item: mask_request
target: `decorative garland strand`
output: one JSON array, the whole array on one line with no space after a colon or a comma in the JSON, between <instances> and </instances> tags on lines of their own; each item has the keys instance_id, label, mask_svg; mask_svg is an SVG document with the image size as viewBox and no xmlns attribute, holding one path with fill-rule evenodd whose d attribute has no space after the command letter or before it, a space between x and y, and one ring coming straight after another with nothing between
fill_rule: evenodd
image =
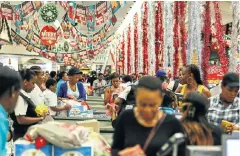
<instances>
[{"instance_id":1,"label":"decorative garland strand","mask_svg":"<svg viewBox=\"0 0 240 156\"><path fill-rule=\"evenodd\" d=\"M173 67L173 34L172 32L173 28L172 24L173 22L173 2L169 1L164 1L164 34L164 67L163 65L165 71L166 69L166 71L170 70L168 69ZM170 71L171 76L172 75L172 71Z\"/></svg>"},{"instance_id":2,"label":"decorative garland strand","mask_svg":"<svg viewBox=\"0 0 240 156\"><path fill-rule=\"evenodd\" d=\"M202 69L206 69L204 70L202 70L203 81L206 86L207 84L207 76L208 72L207 71L209 66L210 50L210 43L211 27L211 21L210 12L211 14L210 7L210 3L208 0L205 4L205 7L203 15L203 35L204 33L203 42L203 46L204 44L202 51Z\"/></svg>"},{"instance_id":3,"label":"decorative garland strand","mask_svg":"<svg viewBox=\"0 0 240 156\"><path fill-rule=\"evenodd\" d=\"M222 19L219 7L219 2L215 1L212 3L214 4L215 16L215 23L216 37L219 47L218 53L219 55L221 66L223 70L224 73L227 73L228 71L229 60L228 59L226 55L224 40L224 34L222 28Z\"/></svg>"},{"instance_id":4,"label":"decorative garland strand","mask_svg":"<svg viewBox=\"0 0 240 156\"><path fill-rule=\"evenodd\" d=\"M157 10L156 8L155 19L155 53L156 57L155 72L159 71L158 70L159 61L160 47L161 42L160 41L160 28L162 24L160 23L161 21L160 22L161 10L161 1L156 1L155 4L156 2L156 6Z\"/></svg>"},{"instance_id":5,"label":"decorative garland strand","mask_svg":"<svg viewBox=\"0 0 240 156\"><path fill-rule=\"evenodd\" d=\"M233 1L232 4L233 16L232 31L232 35L231 42L232 40L231 49L229 53L229 60L232 60L230 61L229 62L229 71L234 72L240 73L239 72L238 66L237 63L238 58L237 60L238 53L240 53L240 49L238 49L238 40L240 40L240 9L240 2L238 1Z\"/></svg>"},{"instance_id":6,"label":"decorative garland strand","mask_svg":"<svg viewBox=\"0 0 240 156\"><path fill-rule=\"evenodd\" d=\"M142 72L144 71L143 68L143 52L142 37L143 37L142 24L143 11L142 11L143 9L143 8L139 10L138 15L138 27L137 25L138 29L138 72Z\"/></svg>"},{"instance_id":7,"label":"decorative garland strand","mask_svg":"<svg viewBox=\"0 0 240 156\"><path fill-rule=\"evenodd\" d=\"M125 45L124 50L124 56L125 54L124 58L125 56L124 64L125 68L124 69L124 74L128 74L128 55L127 57L128 49L128 37L127 30L125 30L124 33L125 33L124 36L125 37L124 40L125 43L123 44Z\"/></svg>"},{"instance_id":8,"label":"decorative garland strand","mask_svg":"<svg viewBox=\"0 0 240 156\"><path fill-rule=\"evenodd\" d=\"M182 65L185 66L186 64L186 48L187 34L185 26L185 2L183 1L178 2L181 4L179 4L180 6L180 17L181 21L178 23L180 23L180 27L181 43L181 51Z\"/></svg>"},{"instance_id":9,"label":"decorative garland strand","mask_svg":"<svg viewBox=\"0 0 240 156\"><path fill-rule=\"evenodd\" d=\"M124 53L125 49L125 42L124 38L125 40L124 32L123 32L121 44L122 44L122 48L121 46L122 50L121 48L122 63L122 67L123 71L122 71L124 74L125 64L125 51Z\"/></svg>"},{"instance_id":10,"label":"decorative garland strand","mask_svg":"<svg viewBox=\"0 0 240 156\"><path fill-rule=\"evenodd\" d=\"M144 2L143 6L144 10L143 17L142 27L143 33L142 43L143 49L143 65L144 73L148 73L148 62L149 64L148 59L148 9L147 2Z\"/></svg>"},{"instance_id":11,"label":"decorative garland strand","mask_svg":"<svg viewBox=\"0 0 240 156\"><path fill-rule=\"evenodd\" d=\"M131 70L130 58L131 56L131 34L130 36L131 32L131 27L129 24L128 28L127 37L127 74L130 74Z\"/></svg>"},{"instance_id":12,"label":"decorative garland strand","mask_svg":"<svg viewBox=\"0 0 240 156\"><path fill-rule=\"evenodd\" d=\"M136 60L135 55L134 49L136 48L134 48L135 44L134 39L134 21L132 21L131 24L131 35L130 33L131 37L130 36L131 40L131 60L130 58L131 62L131 73L135 73L135 58Z\"/></svg>"},{"instance_id":13,"label":"decorative garland strand","mask_svg":"<svg viewBox=\"0 0 240 156\"><path fill-rule=\"evenodd\" d=\"M153 20L155 16L155 3L151 1L149 1L148 4L148 9L149 7L148 12L148 64L149 62L148 67L148 74L151 75L155 75L155 64L156 60L155 51L155 20Z\"/></svg>"},{"instance_id":14,"label":"decorative garland strand","mask_svg":"<svg viewBox=\"0 0 240 156\"><path fill-rule=\"evenodd\" d=\"M173 39L174 43L173 42L174 46L174 59L173 76L176 77L177 75L179 63L178 53L179 47L179 28L178 30L179 22L179 3L180 2L176 1L174 3L174 25L173 29L174 37Z\"/></svg>"},{"instance_id":15,"label":"decorative garland strand","mask_svg":"<svg viewBox=\"0 0 240 156\"><path fill-rule=\"evenodd\" d=\"M135 67L135 73L139 73L138 66L138 58L139 60L138 53L138 19L139 21L138 17L138 13L137 12L134 16L134 53L135 57L134 55L135 59L135 63L134 61Z\"/></svg>"},{"instance_id":16,"label":"decorative garland strand","mask_svg":"<svg viewBox=\"0 0 240 156\"><path fill-rule=\"evenodd\" d=\"M159 61L160 60L162 65L163 65L164 59L164 32L163 17L163 9L164 5L163 7L164 2L162 1L160 1L160 7L159 5L160 10L159 13L160 15L159 20L160 26L159 30L160 29L159 31L160 35L159 39L160 43L160 57ZM158 71L158 68L157 69Z\"/></svg>"},{"instance_id":17,"label":"decorative garland strand","mask_svg":"<svg viewBox=\"0 0 240 156\"><path fill-rule=\"evenodd\" d=\"M195 37L194 41L196 42L195 45L196 51L198 55L197 56L198 62L198 66L200 70L201 73L202 69L201 71L202 54L201 52L202 50L202 43L201 39L202 35L202 25L201 10L202 5L200 4L203 3L199 1L195 1L195 21L196 25L195 30Z\"/></svg>"}]
</instances>

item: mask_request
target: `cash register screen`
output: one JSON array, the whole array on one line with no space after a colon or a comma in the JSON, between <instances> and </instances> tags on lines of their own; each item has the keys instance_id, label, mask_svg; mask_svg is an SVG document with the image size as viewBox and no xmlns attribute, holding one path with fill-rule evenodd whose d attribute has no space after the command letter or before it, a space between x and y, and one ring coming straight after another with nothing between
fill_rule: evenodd
<instances>
[{"instance_id":1,"label":"cash register screen","mask_svg":"<svg viewBox=\"0 0 240 156\"><path fill-rule=\"evenodd\" d=\"M236 153L240 153L240 140L238 139L227 139L226 144L226 156L236 156Z\"/></svg>"}]
</instances>

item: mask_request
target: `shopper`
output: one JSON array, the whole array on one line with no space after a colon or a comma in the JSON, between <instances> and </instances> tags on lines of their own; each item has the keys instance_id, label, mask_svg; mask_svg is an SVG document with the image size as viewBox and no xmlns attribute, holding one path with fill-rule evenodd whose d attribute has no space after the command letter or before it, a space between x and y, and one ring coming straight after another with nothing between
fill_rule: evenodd
<instances>
[{"instance_id":1,"label":"shopper","mask_svg":"<svg viewBox=\"0 0 240 156\"><path fill-rule=\"evenodd\" d=\"M124 77L123 75L121 87L122 86L125 88L131 85L132 83L132 76L128 75L125 75Z\"/></svg>"},{"instance_id":2,"label":"shopper","mask_svg":"<svg viewBox=\"0 0 240 156\"><path fill-rule=\"evenodd\" d=\"M161 81L158 79L151 76L146 76L139 80L136 92L136 107L132 110L126 110L118 117L116 126L113 138L112 151L112 155L116 156L119 155L124 155L125 152L134 150L136 145L140 145L143 150L141 150L138 152L149 156L155 156L160 149L169 139L172 136L176 133L184 133L184 130L179 120L173 116L165 114L163 111L159 111L158 109L161 104L162 98L163 100L162 89L158 86L161 86ZM185 156L185 145L183 144L179 146L178 156ZM154 127L156 133L152 135L154 137L146 144L145 144L148 137L150 133ZM158 124L162 122L162 124Z\"/></svg>"},{"instance_id":3,"label":"shopper","mask_svg":"<svg viewBox=\"0 0 240 156\"><path fill-rule=\"evenodd\" d=\"M161 87L164 89L166 89L168 85L167 80L167 76L165 71L164 70L161 70L157 71L158 72L154 75L159 79L161 79L159 80L163 82Z\"/></svg>"},{"instance_id":4,"label":"shopper","mask_svg":"<svg viewBox=\"0 0 240 156\"><path fill-rule=\"evenodd\" d=\"M7 154L6 145L9 128L8 113L12 113L13 112L20 93L21 85L21 78L17 72L13 70L6 66L1 66L0 69L0 81L1 79L0 88L0 154L1 156L5 156Z\"/></svg>"},{"instance_id":5,"label":"shopper","mask_svg":"<svg viewBox=\"0 0 240 156\"><path fill-rule=\"evenodd\" d=\"M13 126L14 130L13 134L13 139L14 141L24 136L27 131L28 127L29 127L32 125L36 124L41 121L45 118L45 114L43 117L38 117L38 116L35 111L35 105L32 100L28 93L29 93L35 88L36 76L35 72L29 69L26 69L19 72L22 78L22 82L23 86L22 91L21 89L20 94L15 110L13 111L15 112L10 115L12 120L13 120Z\"/></svg>"},{"instance_id":6,"label":"shopper","mask_svg":"<svg viewBox=\"0 0 240 156\"><path fill-rule=\"evenodd\" d=\"M85 102L86 100L86 92L84 87L82 83L78 82L79 80L79 76L80 72L78 68L76 68L74 67L70 69L68 73L69 79L69 81L64 83L61 85L58 93L58 97L62 98L66 98L78 101Z\"/></svg>"},{"instance_id":7,"label":"shopper","mask_svg":"<svg viewBox=\"0 0 240 156\"><path fill-rule=\"evenodd\" d=\"M208 122L206 117L207 109L209 105L209 102L206 96L197 92L190 92L184 100L183 107L183 116L181 119L188 136L188 144L191 145L206 146L221 145L221 139L222 131L219 126L217 126L213 125Z\"/></svg>"},{"instance_id":8,"label":"shopper","mask_svg":"<svg viewBox=\"0 0 240 156\"><path fill-rule=\"evenodd\" d=\"M95 96L102 96L100 95L104 93L104 90L107 85L106 81L104 79L104 75L101 73L98 74L98 79L93 82L94 97Z\"/></svg>"},{"instance_id":9,"label":"shopper","mask_svg":"<svg viewBox=\"0 0 240 156\"><path fill-rule=\"evenodd\" d=\"M192 64L191 64L184 67L182 73L182 77L180 77L180 83L182 83L182 86L178 87L178 90L177 88L176 93L180 93L185 97L190 93L196 91L203 94L207 97L211 97L211 94L209 90L204 86L202 82L199 68L196 65ZM180 101L179 105L180 109L182 107L182 103Z\"/></svg>"},{"instance_id":10,"label":"shopper","mask_svg":"<svg viewBox=\"0 0 240 156\"><path fill-rule=\"evenodd\" d=\"M216 125L220 125L223 119L224 120L225 120L232 123L232 125L228 127L227 127L229 132L233 131L234 130L239 130L240 122L239 118L240 114L240 110L239 95L238 97L239 91L239 75L236 73L231 72L226 74L225 74L222 80L221 87L222 90L220 94L216 96L210 98L210 104L207 115L208 121Z\"/></svg>"},{"instance_id":11,"label":"shopper","mask_svg":"<svg viewBox=\"0 0 240 156\"><path fill-rule=\"evenodd\" d=\"M57 79L57 75L56 71L51 71L50 74L50 78L57 80L55 79ZM47 80L48 80L48 79L47 78Z\"/></svg>"},{"instance_id":12,"label":"shopper","mask_svg":"<svg viewBox=\"0 0 240 156\"><path fill-rule=\"evenodd\" d=\"M38 66L33 66L30 68L34 73L35 71L36 77L36 81L34 89L29 93L30 96L32 101L35 105L42 104L44 104L45 99L44 96L43 91L41 89L42 84L44 83L45 77L44 73L40 67Z\"/></svg>"},{"instance_id":13,"label":"shopper","mask_svg":"<svg viewBox=\"0 0 240 156\"><path fill-rule=\"evenodd\" d=\"M115 99L117 98L120 93L124 90L124 88L120 86L120 81L119 83L120 78L118 74L117 73L113 73L113 75L112 73L110 77L111 81L111 86L110 86L107 88L106 89L104 95L104 103L105 105L110 104L114 104Z\"/></svg>"},{"instance_id":14,"label":"shopper","mask_svg":"<svg viewBox=\"0 0 240 156\"><path fill-rule=\"evenodd\" d=\"M45 101L45 105L49 107L50 115L55 116L56 114L57 113L62 111L66 111L70 109L72 107L68 104L67 104L62 107L58 107L57 97L56 93L57 81L54 79L48 79L46 82L46 88L48 88L44 91Z\"/></svg>"},{"instance_id":15,"label":"shopper","mask_svg":"<svg viewBox=\"0 0 240 156\"><path fill-rule=\"evenodd\" d=\"M67 82L68 81L68 77L66 72L64 71L60 73L59 74L59 80L57 84L56 94L58 95L60 87L62 84Z\"/></svg>"}]
</instances>

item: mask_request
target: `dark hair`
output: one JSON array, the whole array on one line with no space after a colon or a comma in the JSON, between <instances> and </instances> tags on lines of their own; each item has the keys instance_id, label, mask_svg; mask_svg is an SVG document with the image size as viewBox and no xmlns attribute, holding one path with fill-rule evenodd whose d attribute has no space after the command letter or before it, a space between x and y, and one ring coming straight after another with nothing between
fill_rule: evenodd
<instances>
[{"instance_id":1,"label":"dark hair","mask_svg":"<svg viewBox=\"0 0 240 156\"><path fill-rule=\"evenodd\" d=\"M34 74L38 74L37 75L41 73L42 70L41 67L37 66L32 66L30 69L36 73Z\"/></svg>"},{"instance_id":2,"label":"dark hair","mask_svg":"<svg viewBox=\"0 0 240 156\"><path fill-rule=\"evenodd\" d=\"M51 71L50 73L50 77L53 78L57 75L56 71Z\"/></svg>"},{"instance_id":3,"label":"dark hair","mask_svg":"<svg viewBox=\"0 0 240 156\"><path fill-rule=\"evenodd\" d=\"M62 79L63 78L65 74L68 74L64 71L63 71L59 73L59 79Z\"/></svg>"},{"instance_id":4,"label":"dark hair","mask_svg":"<svg viewBox=\"0 0 240 156\"><path fill-rule=\"evenodd\" d=\"M155 77L151 76L144 76L144 77L140 79L138 84L137 87L138 88L143 88L148 89L154 91L158 90L162 92L163 91L162 88L162 81Z\"/></svg>"},{"instance_id":5,"label":"dark hair","mask_svg":"<svg viewBox=\"0 0 240 156\"><path fill-rule=\"evenodd\" d=\"M99 77L103 75L103 73L99 73L98 75Z\"/></svg>"},{"instance_id":6,"label":"dark hair","mask_svg":"<svg viewBox=\"0 0 240 156\"><path fill-rule=\"evenodd\" d=\"M141 72L138 74L144 75L146 75L142 72Z\"/></svg>"},{"instance_id":7,"label":"dark hair","mask_svg":"<svg viewBox=\"0 0 240 156\"><path fill-rule=\"evenodd\" d=\"M49 90L50 87L55 85L56 83L57 85L57 81L56 80L51 78L52 79L48 79L46 82L46 88L48 88Z\"/></svg>"},{"instance_id":8,"label":"dark hair","mask_svg":"<svg viewBox=\"0 0 240 156\"><path fill-rule=\"evenodd\" d=\"M132 82L132 76L128 75L124 76L122 79L125 83L130 82Z\"/></svg>"},{"instance_id":9,"label":"dark hair","mask_svg":"<svg viewBox=\"0 0 240 156\"><path fill-rule=\"evenodd\" d=\"M184 66L187 68L189 72L193 74L195 80L198 85L202 85L203 83L201 79L201 76L199 68L194 64L192 64Z\"/></svg>"},{"instance_id":10,"label":"dark hair","mask_svg":"<svg viewBox=\"0 0 240 156\"><path fill-rule=\"evenodd\" d=\"M222 83L223 86L236 87L234 86L239 87L239 74L238 74L234 72L230 72L228 73L223 76Z\"/></svg>"},{"instance_id":11,"label":"dark hair","mask_svg":"<svg viewBox=\"0 0 240 156\"><path fill-rule=\"evenodd\" d=\"M29 69L24 69L20 71L19 72L19 73L23 81L25 80L29 81L33 79L36 74L35 73L35 72Z\"/></svg>"},{"instance_id":12,"label":"dark hair","mask_svg":"<svg viewBox=\"0 0 240 156\"><path fill-rule=\"evenodd\" d=\"M110 80L117 78L119 78L120 77L118 73L115 72L110 75Z\"/></svg>"},{"instance_id":13,"label":"dark hair","mask_svg":"<svg viewBox=\"0 0 240 156\"><path fill-rule=\"evenodd\" d=\"M16 91L21 89L22 85L22 80L18 72L15 71L6 66L2 66L1 68L0 66L0 81L1 79L0 88L0 99L7 91L11 92L8 94L11 95L12 88Z\"/></svg>"}]
</instances>

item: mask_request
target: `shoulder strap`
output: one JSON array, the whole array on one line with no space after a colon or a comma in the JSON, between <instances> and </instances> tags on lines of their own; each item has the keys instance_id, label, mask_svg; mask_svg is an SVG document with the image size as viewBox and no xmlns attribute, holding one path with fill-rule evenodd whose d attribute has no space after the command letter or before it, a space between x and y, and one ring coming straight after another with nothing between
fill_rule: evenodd
<instances>
[{"instance_id":1,"label":"shoulder strap","mask_svg":"<svg viewBox=\"0 0 240 156\"><path fill-rule=\"evenodd\" d=\"M155 135L157 131L162 124L165 118L166 118L166 114L164 113L162 117L159 121L157 125L154 127L152 129L149 135L148 136L148 137L144 145L143 149L146 153L147 146L148 147L152 140L152 139Z\"/></svg>"},{"instance_id":2,"label":"shoulder strap","mask_svg":"<svg viewBox=\"0 0 240 156\"><path fill-rule=\"evenodd\" d=\"M201 92L202 94L204 87L203 85L199 85L197 90L200 94Z\"/></svg>"},{"instance_id":3,"label":"shoulder strap","mask_svg":"<svg viewBox=\"0 0 240 156\"><path fill-rule=\"evenodd\" d=\"M32 106L35 107L35 106L31 99L27 97L22 93L20 91L20 96L25 100L27 101L27 104Z\"/></svg>"}]
</instances>

